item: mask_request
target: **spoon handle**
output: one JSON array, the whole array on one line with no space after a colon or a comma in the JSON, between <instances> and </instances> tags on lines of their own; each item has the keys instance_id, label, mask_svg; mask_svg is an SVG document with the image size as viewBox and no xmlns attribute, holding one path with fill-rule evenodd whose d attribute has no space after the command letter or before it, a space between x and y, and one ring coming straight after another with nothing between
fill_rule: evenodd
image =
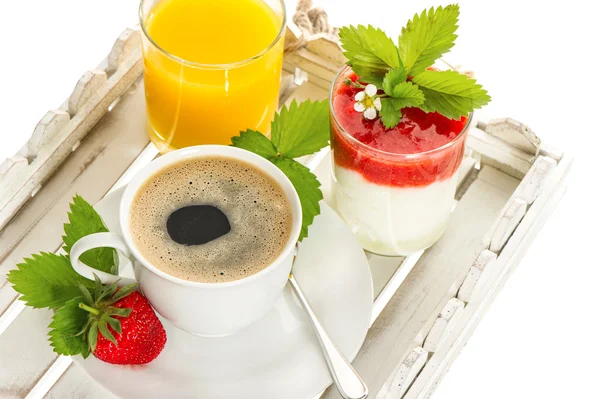
<instances>
[{"instance_id":1,"label":"spoon handle","mask_svg":"<svg viewBox=\"0 0 600 399\"><path fill-rule=\"evenodd\" d=\"M368 393L368 389L365 383L337 347L319 321L307 300L293 275L290 275L289 280L294 291L308 314L324 355L326 362L335 384L339 392L344 399L363 399L367 397Z\"/></svg>"}]
</instances>

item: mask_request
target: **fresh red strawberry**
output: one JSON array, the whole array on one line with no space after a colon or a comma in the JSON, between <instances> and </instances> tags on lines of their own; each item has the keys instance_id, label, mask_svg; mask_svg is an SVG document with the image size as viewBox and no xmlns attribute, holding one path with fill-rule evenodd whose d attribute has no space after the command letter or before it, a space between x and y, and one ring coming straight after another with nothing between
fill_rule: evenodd
<instances>
[{"instance_id":1,"label":"fresh red strawberry","mask_svg":"<svg viewBox=\"0 0 600 399\"><path fill-rule=\"evenodd\" d=\"M80 303L79 307L89 312L89 319L80 334L84 334L92 352L97 358L106 362L116 364L145 364L150 362L158 356L166 344L166 333L160 321L147 300L142 294L135 290L135 284L118 289L115 282L112 286L104 287L97 279L94 297L85 287L80 286L86 303Z\"/></svg>"}]
</instances>

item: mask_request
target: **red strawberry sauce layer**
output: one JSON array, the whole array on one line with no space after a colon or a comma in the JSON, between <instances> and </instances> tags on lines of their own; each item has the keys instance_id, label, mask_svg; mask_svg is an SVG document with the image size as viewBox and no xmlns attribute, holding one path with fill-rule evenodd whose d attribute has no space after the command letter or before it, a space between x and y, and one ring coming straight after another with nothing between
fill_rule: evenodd
<instances>
[{"instance_id":1,"label":"red strawberry sauce layer","mask_svg":"<svg viewBox=\"0 0 600 399\"><path fill-rule=\"evenodd\" d=\"M465 134L445 149L427 154L417 155L421 153L437 149L451 142L459 136L468 121L465 116L460 120L449 119L437 113L427 113L417 108L402 108L403 117L396 127L386 130L379 117L371 121L365 119L361 113L354 110L355 101L354 96L361 90L344 84L343 80L348 77L355 82L356 76L352 71L350 75L343 73L333 91L333 111L342 129L365 146L355 142L342 131L332 115L331 120L331 144L336 165L359 173L367 180L375 184L398 187L420 187L452 177L460 165L464 150Z\"/></svg>"}]
</instances>

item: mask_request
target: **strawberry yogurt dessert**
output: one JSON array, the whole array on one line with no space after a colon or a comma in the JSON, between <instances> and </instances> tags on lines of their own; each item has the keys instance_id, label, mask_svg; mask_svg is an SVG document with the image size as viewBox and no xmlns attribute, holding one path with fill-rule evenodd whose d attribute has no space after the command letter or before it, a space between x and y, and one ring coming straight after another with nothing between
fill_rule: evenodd
<instances>
[{"instance_id":1,"label":"strawberry yogurt dessert","mask_svg":"<svg viewBox=\"0 0 600 399\"><path fill-rule=\"evenodd\" d=\"M445 230L450 214L457 185L458 170L462 160L467 133L471 120L471 115L456 120L448 118L436 112L427 113L419 108L403 108L400 122L394 127L386 130L380 118L371 117L382 107L375 94L375 86L362 90L349 83L358 79L350 67L344 67L333 83L330 98L331 145L333 151L334 201L336 209L353 231L365 250L382 255L403 256L428 248L438 240Z\"/></svg>"}]
</instances>

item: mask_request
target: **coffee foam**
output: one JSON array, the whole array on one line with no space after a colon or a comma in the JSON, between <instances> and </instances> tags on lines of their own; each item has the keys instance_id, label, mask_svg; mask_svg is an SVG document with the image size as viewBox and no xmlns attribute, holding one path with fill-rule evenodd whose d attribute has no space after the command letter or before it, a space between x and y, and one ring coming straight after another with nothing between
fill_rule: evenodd
<instances>
[{"instance_id":1,"label":"coffee foam","mask_svg":"<svg viewBox=\"0 0 600 399\"><path fill-rule=\"evenodd\" d=\"M204 157L179 162L157 172L137 192L130 209L130 225L136 247L151 264L169 274L182 279L201 282L223 282L237 280L259 272L270 264L281 254L291 234L292 220L291 205L281 187L272 178L248 163L225 157ZM170 214L176 210L189 205L212 205L223 211L228 218L231 226L230 232L206 244L187 246L174 242L167 233L166 223Z\"/></svg>"}]
</instances>

